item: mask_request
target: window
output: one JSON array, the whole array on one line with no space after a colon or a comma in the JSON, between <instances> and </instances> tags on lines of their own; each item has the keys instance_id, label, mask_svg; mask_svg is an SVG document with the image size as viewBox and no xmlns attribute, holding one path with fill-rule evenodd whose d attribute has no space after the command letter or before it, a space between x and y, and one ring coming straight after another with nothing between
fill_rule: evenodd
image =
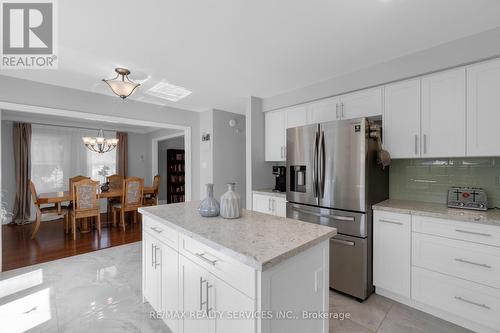
<instances>
[{"instance_id":1,"label":"window","mask_svg":"<svg viewBox=\"0 0 500 333\"><path fill-rule=\"evenodd\" d=\"M56 126L42 125L32 125L31 160L31 178L35 185L39 193L46 192L64 191L69 189L69 178L78 175L84 175L100 182L104 182L107 175L115 174L116 170L116 150L103 154L92 152L85 147L82 141L82 137L87 136L95 136L97 131ZM117 133L106 131L106 137L114 137Z\"/></svg>"}]
</instances>

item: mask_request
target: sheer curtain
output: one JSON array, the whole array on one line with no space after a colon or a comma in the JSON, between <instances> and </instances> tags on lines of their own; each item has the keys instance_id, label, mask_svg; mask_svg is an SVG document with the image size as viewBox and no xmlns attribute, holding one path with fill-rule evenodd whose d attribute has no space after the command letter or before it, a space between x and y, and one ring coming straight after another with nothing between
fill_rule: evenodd
<instances>
[{"instance_id":1,"label":"sheer curtain","mask_svg":"<svg viewBox=\"0 0 500 333\"><path fill-rule=\"evenodd\" d=\"M116 170L116 151L100 154L92 152L85 147L82 141L82 137L87 136L96 136L97 130L90 130L66 127L45 125L32 125L31 164L31 178L35 185L38 193L60 191L64 191L69 189L69 178L74 176L81 175L88 176L97 181L104 182L107 175L115 174ZM105 131L105 137L115 137L116 133L109 131Z\"/></svg>"}]
</instances>

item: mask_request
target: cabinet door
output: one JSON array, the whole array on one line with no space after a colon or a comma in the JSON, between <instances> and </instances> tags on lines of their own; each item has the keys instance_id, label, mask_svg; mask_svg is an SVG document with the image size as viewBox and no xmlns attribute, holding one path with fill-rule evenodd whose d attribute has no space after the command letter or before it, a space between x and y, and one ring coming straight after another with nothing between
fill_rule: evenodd
<instances>
[{"instance_id":1,"label":"cabinet door","mask_svg":"<svg viewBox=\"0 0 500 333\"><path fill-rule=\"evenodd\" d=\"M300 106L291 107L286 109L286 128L291 128L300 126L307 125L307 110L306 105L298 105Z\"/></svg>"},{"instance_id":2,"label":"cabinet door","mask_svg":"<svg viewBox=\"0 0 500 333\"><path fill-rule=\"evenodd\" d=\"M500 132L498 128L500 121L500 60L495 60L471 66L467 68L467 156L496 156L500 155Z\"/></svg>"},{"instance_id":3,"label":"cabinet door","mask_svg":"<svg viewBox=\"0 0 500 333\"><path fill-rule=\"evenodd\" d=\"M384 145L391 155L392 158L411 158L420 157L420 148L421 144L420 131L420 79L416 79L385 86L385 105L383 129L384 133Z\"/></svg>"},{"instance_id":4,"label":"cabinet door","mask_svg":"<svg viewBox=\"0 0 500 333\"><path fill-rule=\"evenodd\" d=\"M332 121L340 119L340 106L338 96L333 98L329 98L309 103L308 108L308 123L311 124Z\"/></svg>"},{"instance_id":5,"label":"cabinet door","mask_svg":"<svg viewBox=\"0 0 500 333\"><path fill-rule=\"evenodd\" d=\"M155 238L147 233L143 233L144 250L143 255L143 261L144 277L143 292L144 296L151 305L156 311L161 311L161 267L160 263L161 249L159 245L161 243Z\"/></svg>"},{"instance_id":6,"label":"cabinet door","mask_svg":"<svg viewBox=\"0 0 500 333\"><path fill-rule=\"evenodd\" d=\"M253 194L253 210L259 212L267 214L273 214L273 208L272 197L263 195L255 194Z\"/></svg>"},{"instance_id":7,"label":"cabinet door","mask_svg":"<svg viewBox=\"0 0 500 333\"><path fill-rule=\"evenodd\" d=\"M465 77L465 68L444 72L427 76L422 79L422 157L456 157L465 156L466 136L465 120L466 116L465 107L465 92L466 88Z\"/></svg>"},{"instance_id":8,"label":"cabinet door","mask_svg":"<svg viewBox=\"0 0 500 333\"><path fill-rule=\"evenodd\" d=\"M161 242L160 256L161 274L161 286L162 308L165 313L170 313L172 314L179 309L179 280L178 282L179 275L178 252ZM165 322L173 333L179 332L178 327L178 320L171 317L165 317Z\"/></svg>"},{"instance_id":9,"label":"cabinet door","mask_svg":"<svg viewBox=\"0 0 500 333\"><path fill-rule=\"evenodd\" d=\"M410 297L410 285L411 263L410 259L411 253L411 220L410 215L385 212L375 211L373 225L373 281L375 286L405 297Z\"/></svg>"},{"instance_id":10,"label":"cabinet door","mask_svg":"<svg viewBox=\"0 0 500 333\"><path fill-rule=\"evenodd\" d=\"M383 111L382 104L382 88L377 88L364 90L345 95L340 97L341 103L340 115L342 119L349 119L382 115Z\"/></svg>"},{"instance_id":11,"label":"cabinet door","mask_svg":"<svg viewBox=\"0 0 500 333\"><path fill-rule=\"evenodd\" d=\"M285 111L281 110L279 111L265 112L265 161L285 161L285 148L286 132L285 128L286 120L286 116Z\"/></svg>"},{"instance_id":12,"label":"cabinet door","mask_svg":"<svg viewBox=\"0 0 500 333\"><path fill-rule=\"evenodd\" d=\"M286 200L283 198L273 198L273 211L274 215L281 217L286 217Z\"/></svg>"},{"instance_id":13,"label":"cabinet door","mask_svg":"<svg viewBox=\"0 0 500 333\"><path fill-rule=\"evenodd\" d=\"M217 313L223 313L222 317L215 319L215 333L251 333L255 332L255 320L251 319L231 318L229 314L245 314L250 315L255 309L255 301L232 287L220 279L212 275L211 293L209 295L209 306L217 311Z\"/></svg>"},{"instance_id":14,"label":"cabinet door","mask_svg":"<svg viewBox=\"0 0 500 333\"><path fill-rule=\"evenodd\" d=\"M181 329L180 331L184 333L204 333L213 332L213 320L207 319L206 314L209 309L207 301L210 297L208 294L210 293L209 278L210 274L204 269L183 256L179 255L179 281L180 289L179 299L180 311L186 313L186 317L180 320Z\"/></svg>"}]
</instances>

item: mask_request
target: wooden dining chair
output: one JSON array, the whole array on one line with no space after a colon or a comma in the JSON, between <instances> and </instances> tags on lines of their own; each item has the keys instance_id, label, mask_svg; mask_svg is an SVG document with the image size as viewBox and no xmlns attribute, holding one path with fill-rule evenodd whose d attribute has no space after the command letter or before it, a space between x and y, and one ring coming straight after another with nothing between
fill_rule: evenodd
<instances>
[{"instance_id":1,"label":"wooden dining chair","mask_svg":"<svg viewBox=\"0 0 500 333\"><path fill-rule=\"evenodd\" d=\"M123 184L124 177L121 175L114 174L106 177L106 181L109 182L110 189L113 188L121 188ZM114 204L119 203L121 198L118 198L114 197L112 198L108 198L107 201L107 220L109 224L109 222L111 218L112 208Z\"/></svg>"},{"instance_id":2,"label":"wooden dining chair","mask_svg":"<svg viewBox=\"0 0 500 333\"><path fill-rule=\"evenodd\" d=\"M114 205L113 208L113 225L116 226L116 222L117 213L120 212L120 219L124 232L126 227L125 224L125 212L134 212L134 223L137 223L138 213L137 209L143 206L143 195L144 181L142 178L134 177L124 179L122 189L123 189L121 202Z\"/></svg>"},{"instance_id":3,"label":"wooden dining chair","mask_svg":"<svg viewBox=\"0 0 500 333\"><path fill-rule=\"evenodd\" d=\"M90 177L79 175L77 176L76 176L69 178L69 183L70 197L73 198L73 184L82 180L89 179L90 179ZM69 209L71 209L73 205L73 204L72 200L67 207Z\"/></svg>"},{"instance_id":4,"label":"wooden dining chair","mask_svg":"<svg viewBox=\"0 0 500 333\"><path fill-rule=\"evenodd\" d=\"M34 239L39 228L40 227L42 215L49 214L64 215L64 226L65 232L67 232L68 224L68 214L67 216L68 210L65 208L61 208L60 213L56 205L42 207L38 199L38 195L34 183L29 179L29 186L31 194L32 201L35 207L36 213L36 218L32 233L31 238Z\"/></svg>"},{"instance_id":5,"label":"wooden dining chair","mask_svg":"<svg viewBox=\"0 0 500 333\"><path fill-rule=\"evenodd\" d=\"M84 179L74 183L73 184L72 196L73 200L73 206L71 210L71 222L73 237L76 241L76 219L96 217L98 234L100 237L101 231L100 208L97 191L98 182L90 179Z\"/></svg>"},{"instance_id":6,"label":"wooden dining chair","mask_svg":"<svg viewBox=\"0 0 500 333\"><path fill-rule=\"evenodd\" d=\"M160 175L156 175L153 180L153 186L154 192L149 194L145 194L144 199L144 206L149 206L158 205L160 183L161 179Z\"/></svg>"}]
</instances>

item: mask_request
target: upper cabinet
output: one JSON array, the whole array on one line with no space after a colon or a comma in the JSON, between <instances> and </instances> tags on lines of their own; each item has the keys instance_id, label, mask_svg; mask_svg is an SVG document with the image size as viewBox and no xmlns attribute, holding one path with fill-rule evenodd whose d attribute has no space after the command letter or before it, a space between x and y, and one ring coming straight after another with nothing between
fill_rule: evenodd
<instances>
[{"instance_id":1,"label":"upper cabinet","mask_svg":"<svg viewBox=\"0 0 500 333\"><path fill-rule=\"evenodd\" d=\"M286 113L283 109L278 111L266 112L265 115L265 161L285 161L285 157L286 149L285 150L286 131L285 127L286 121Z\"/></svg>"},{"instance_id":2,"label":"upper cabinet","mask_svg":"<svg viewBox=\"0 0 500 333\"><path fill-rule=\"evenodd\" d=\"M500 60L495 60L470 66L467 69L467 150L468 156L500 156L500 132L498 128L500 121Z\"/></svg>"},{"instance_id":3,"label":"upper cabinet","mask_svg":"<svg viewBox=\"0 0 500 333\"><path fill-rule=\"evenodd\" d=\"M316 123L332 121L340 119L340 100L337 96L333 98L329 98L309 103L307 106L308 118L308 124L312 124Z\"/></svg>"},{"instance_id":4,"label":"upper cabinet","mask_svg":"<svg viewBox=\"0 0 500 333\"><path fill-rule=\"evenodd\" d=\"M405 81L389 85L385 87L385 109L383 125L385 147L390 153L392 158L412 158L420 156L420 79Z\"/></svg>"},{"instance_id":5,"label":"upper cabinet","mask_svg":"<svg viewBox=\"0 0 500 333\"><path fill-rule=\"evenodd\" d=\"M351 119L363 117L369 117L382 115L383 111L382 88L378 87L372 89L368 89L340 96L340 119Z\"/></svg>"},{"instance_id":6,"label":"upper cabinet","mask_svg":"<svg viewBox=\"0 0 500 333\"><path fill-rule=\"evenodd\" d=\"M426 76L422 78L422 105L421 116L422 128L421 132L422 144L422 157L457 157L466 155L466 127L465 122L466 116L465 93L466 89L465 70L463 67L458 69Z\"/></svg>"},{"instance_id":7,"label":"upper cabinet","mask_svg":"<svg viewBox=\"0 0 500 333\"><path fill-rule=\"evenodd\" d=\"M286 128L291 128L306 125L307 123L307 109L305 105L298 105L300 106L296 106L288 108L284 110L286 121Z\"/></svg>"}]
</instances>

